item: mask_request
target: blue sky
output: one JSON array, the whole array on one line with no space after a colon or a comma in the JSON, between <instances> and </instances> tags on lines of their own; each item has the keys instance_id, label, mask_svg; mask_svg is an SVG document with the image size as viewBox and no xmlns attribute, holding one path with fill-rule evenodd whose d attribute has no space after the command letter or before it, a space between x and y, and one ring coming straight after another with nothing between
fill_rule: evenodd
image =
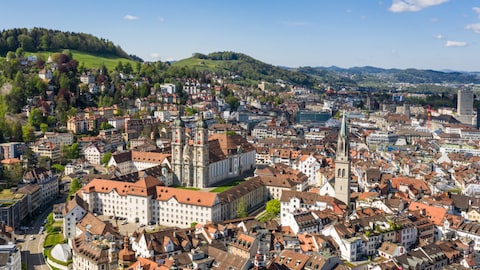
<instances>
[{"instance_id":1,"label":"blue sky","mask_svg":"<svg viewBox=\"0 0 480 270\"><path fill-rule=\"evenodd\" d=\"M137 55L146 60L176 60L189 57L195 52L206 53L217 51L232 51L244 53L270 64L294 67L303 66L327 66L334 65L342 67L364 66L368 65L386 68L417 68L442 70L446 69L472 71L480 71L480 0L281 0L217 0L174 0L170 1L156 0L76 1L54 0L41 1L25 0L1 1L0 29L41 27L65 31L89 33L109 40L120 46L128 53Z\"/></svg>"}]
</instances>

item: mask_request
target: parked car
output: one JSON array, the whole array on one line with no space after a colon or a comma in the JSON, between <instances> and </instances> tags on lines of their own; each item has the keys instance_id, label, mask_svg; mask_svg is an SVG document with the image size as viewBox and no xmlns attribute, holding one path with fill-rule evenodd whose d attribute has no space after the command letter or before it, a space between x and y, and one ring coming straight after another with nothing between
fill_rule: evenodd
<instances>
[{"instance_id":1,"label":"parked car","mask_svg":"<svg viewBox=\"0 0 480 270\"><path fill-rule=\"evenodd\" d=\"M121 223L121 225L124 225L128 223L128 221L127 220L123 220Z\"/></svg>"},{"instance_id":2,"label":"parked car","mask_svg":"<svg viewBox=\"0 0 480 270\"><path fill-rule=\"evenodd\" d=\"M32 235L28 238L31 240L35 240L35 236Z\"/></svg>"}]
</instances>

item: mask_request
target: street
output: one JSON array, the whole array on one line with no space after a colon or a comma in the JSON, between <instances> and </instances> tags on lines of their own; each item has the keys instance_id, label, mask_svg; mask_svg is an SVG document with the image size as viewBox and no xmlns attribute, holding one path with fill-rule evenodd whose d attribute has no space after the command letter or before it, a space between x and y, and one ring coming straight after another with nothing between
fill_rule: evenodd
<instances>
[{"instance_id":1,"label":"street","mask_svg":"<svg viewBox=\"0 0 480 270\"><path fill-rule=\"evenodd\" d=\"M65 201L66 196L61 197L53 201L51 205L42 211L42 213L38 215L32 223L28 230L22 231L21 230L21 234L16 234L16 239L20 239L20 244L22 252L21 254L22 258L22 263L26 264L28 270L50 270L46 263L43 253L43 243L46 237L46 233L40 233L40 227L44 226L43 222L47 217L53 208L53 204Z\"/></svg>"}]
</instances>

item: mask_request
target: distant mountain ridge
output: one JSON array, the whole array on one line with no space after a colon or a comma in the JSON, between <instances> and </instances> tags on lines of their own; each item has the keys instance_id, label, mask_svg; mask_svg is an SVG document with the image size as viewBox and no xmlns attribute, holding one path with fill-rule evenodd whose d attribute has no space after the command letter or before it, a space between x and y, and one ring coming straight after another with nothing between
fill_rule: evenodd
<instances>
[{"instance_id":1,"label":"distant mountain ridge","mask_svg":"<svg viewBox=\"0 0 480 270\"><path fill-rule=\"evenodd\" d=\"M314 76L317 75L323 75L329 72L332 72L337 75L347 77L359 83L363 81L376 81L380 83L386 83L390 82L397 83L440 83L463 84L480 84L480 72L467 72L453 71L449 72L433 70L426 70L410 68L408 69L396 69L398 68L387 69L370 66L345 68L334 66L329 67L302 67L295 69L302 73Z\"/></svg>"}]
</instances>

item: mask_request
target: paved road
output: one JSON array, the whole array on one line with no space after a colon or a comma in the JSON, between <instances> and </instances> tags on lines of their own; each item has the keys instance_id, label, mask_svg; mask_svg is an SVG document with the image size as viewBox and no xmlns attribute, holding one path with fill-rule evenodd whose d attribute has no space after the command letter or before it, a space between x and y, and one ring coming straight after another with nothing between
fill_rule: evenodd
<instances>
[{"instance_id":1,"label":"paved road","mask_svg":"<svg viewBox=\"0 0 480 270\"><path fill-rule=\"evenodd\" d=\"M28 235L23 246L22 257L23 261L27 266L27 270L51 270L46 264L43 254L43 243L45 235L41 234L31 234L36 238L31 241Z\"/></svg>"},{"instance_id":2,"label":"paved road","mask_svg":"<svg viewBox=\"0 0 480 270\"><path fill-rule=\"evenodd\" d=\"M42 213L37 216L32 224L28 230L27 230L24 235L22 230L22 235L16 235L17 239L24 239L24 243L21 243L22 249L22 263L26 264L28 270L50 270L45 261L43 253L43 243L45 239L46 235L45 233L41 234L40 231L40 227L43 226L43 221L47 218L48 214L52 211L53 205L45 209L44 209ZM58 203L64 201L66 197L64 197L54 201L53 203Z\"/></svg>"}]
</instances>

